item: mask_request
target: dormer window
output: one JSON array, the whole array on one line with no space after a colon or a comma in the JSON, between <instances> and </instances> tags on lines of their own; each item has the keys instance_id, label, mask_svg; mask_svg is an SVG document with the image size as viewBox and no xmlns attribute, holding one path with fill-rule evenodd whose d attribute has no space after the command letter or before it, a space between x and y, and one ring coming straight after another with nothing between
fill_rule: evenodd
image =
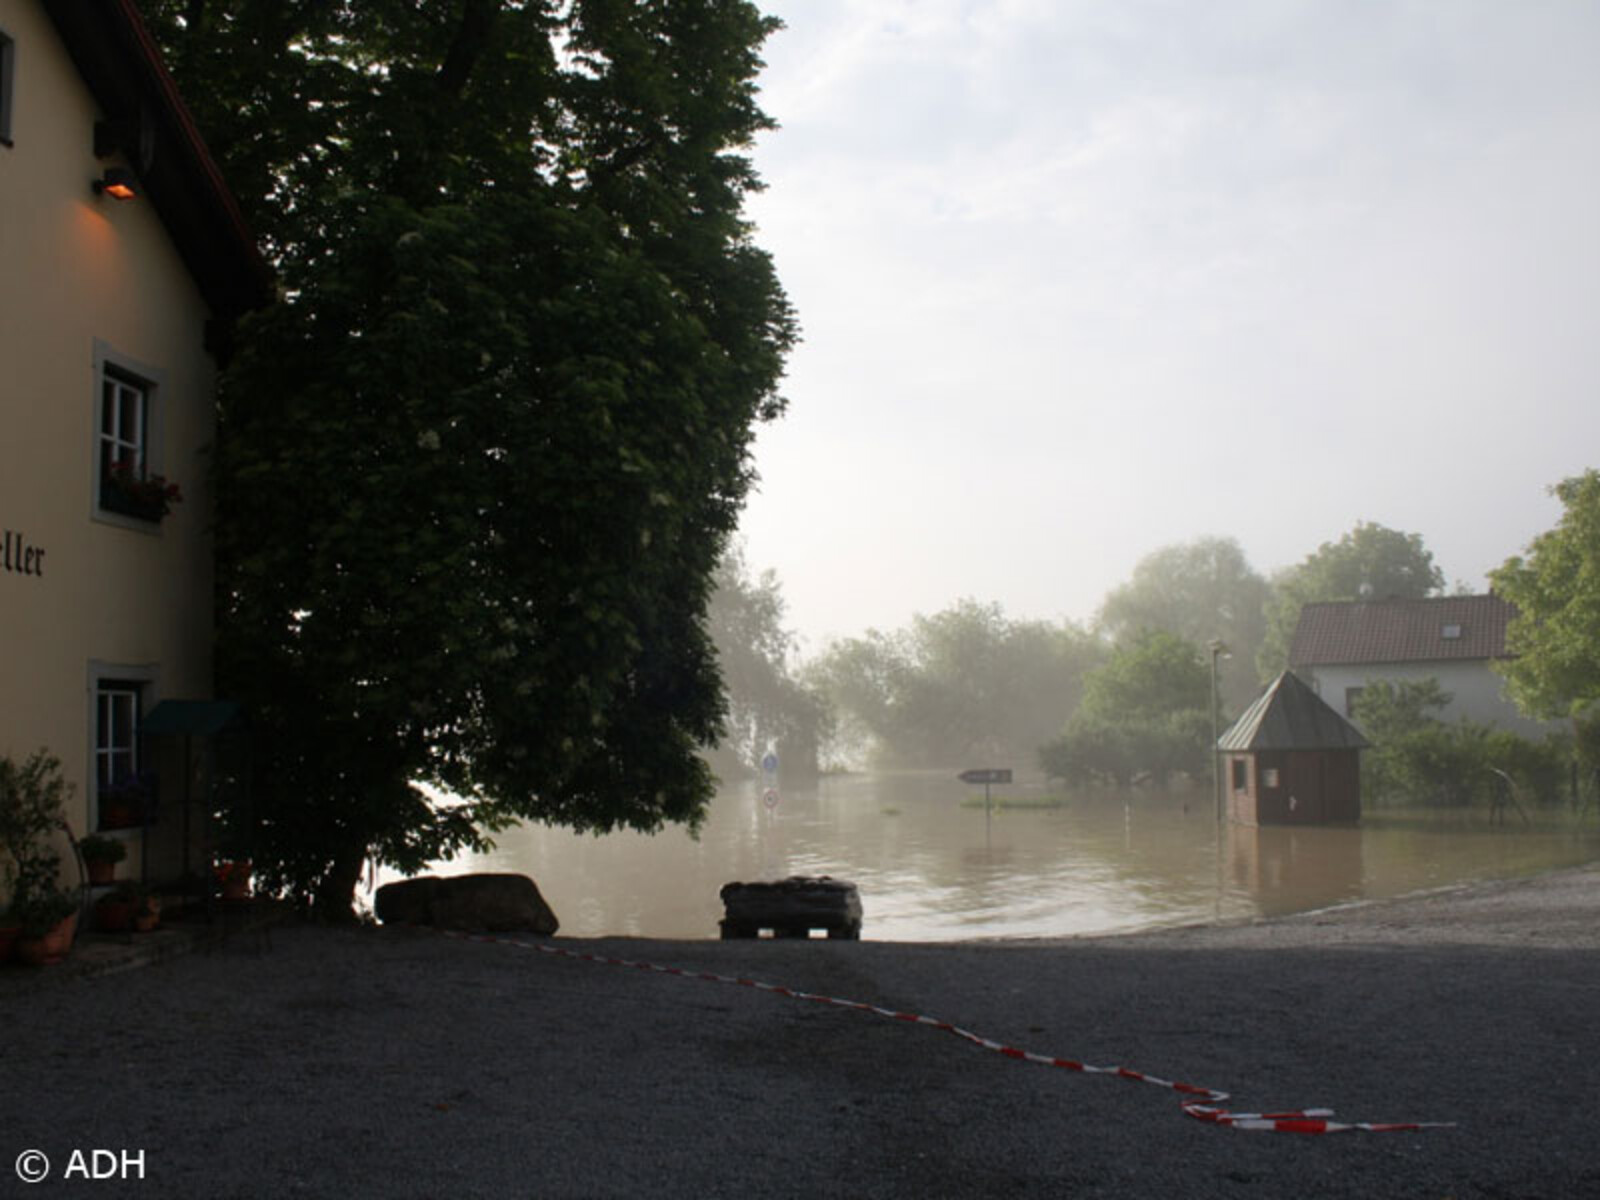
<instances>
[{"instance_id":1,"label":"dormer window","mask_svg":"<svg viewBox=\"0 0 1600 1200\"><path fill-rule=\"evenodd\" d=\"M1459 624L1446 624L1442 626L1441 637L1445 640L1459 640L1462 636L1462 626Z\"/></svg>"}]
</instances>

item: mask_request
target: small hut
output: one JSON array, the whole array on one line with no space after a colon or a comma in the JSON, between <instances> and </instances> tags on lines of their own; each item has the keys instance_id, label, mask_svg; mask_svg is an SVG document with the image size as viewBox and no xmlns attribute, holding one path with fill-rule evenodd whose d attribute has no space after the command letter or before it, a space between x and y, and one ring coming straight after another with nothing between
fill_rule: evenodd
<instances>
[{"instance_id":1,"label":"small hut","mask_svg":"<svg viewBox=\"0 0 1600 1200\"><path fill-rule=\"evenodd\" d=\"M1354 824L1361 818L1358 752L1369 744L1359 731L1292 672L1286 671L1273 681L1217 742L1217 751L1224 756L1223 779L1230 819L1247 825Z\"/></svg>"}]
</instances>

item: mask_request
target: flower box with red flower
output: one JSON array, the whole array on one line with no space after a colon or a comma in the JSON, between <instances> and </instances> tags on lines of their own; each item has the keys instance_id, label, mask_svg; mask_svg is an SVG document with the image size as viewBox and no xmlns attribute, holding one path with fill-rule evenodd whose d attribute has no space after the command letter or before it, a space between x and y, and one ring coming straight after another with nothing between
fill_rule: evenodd
<instances>
[{"instance_id":1,"label":"flower box with red flower","mask_svg":"<svg viewBox=\"0 0 1600 1200\"><path fill-rule=\"evenodd\" d=\"M180 486L159 474L145 472L141 463L131 459L122 459L109 464L103 471L99 505L104 509L141 520L159 522L170 514L174 505L182 502L183 498Z\"/></svg>"}]
</instances>

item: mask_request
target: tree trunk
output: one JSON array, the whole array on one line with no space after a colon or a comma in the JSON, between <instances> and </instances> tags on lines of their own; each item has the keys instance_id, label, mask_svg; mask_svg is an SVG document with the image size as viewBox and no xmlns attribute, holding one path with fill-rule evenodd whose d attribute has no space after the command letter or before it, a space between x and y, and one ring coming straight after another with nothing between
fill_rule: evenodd
<instances>
[{"instance_id":1,"label":"tree trunk","mask_svg":"<svg viewBox=\"0 0 1600 1200\"><path fill-rule=\"evenodd\" d=\"M342 923L353 923L356 919L354 896L366 858L366 846L345 851L337 856L317 887L313 902L313 914L317 919L331 924Z\"/></svg>"}]
</instances>

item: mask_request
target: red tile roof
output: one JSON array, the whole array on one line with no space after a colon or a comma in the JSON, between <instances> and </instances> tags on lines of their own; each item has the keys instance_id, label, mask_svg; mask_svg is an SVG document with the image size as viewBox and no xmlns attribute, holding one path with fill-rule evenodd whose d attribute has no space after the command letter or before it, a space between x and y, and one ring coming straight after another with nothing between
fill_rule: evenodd
<instances>
[{"instance_id":1,"label":"red tile roof","mask_svg":"<svg viewBox=\"0 0 1600 1200\"><path fill-rule=\"evenodd\" d=\"M1479 660L1506 657L1506 625L1517 614L1514 606L1493 594L1429 599L1316 603L1304 605L1290 646L1289 661L1292 668L1317 665L1380 664L1457 660Z\"/></svg>"}]
</instances>

